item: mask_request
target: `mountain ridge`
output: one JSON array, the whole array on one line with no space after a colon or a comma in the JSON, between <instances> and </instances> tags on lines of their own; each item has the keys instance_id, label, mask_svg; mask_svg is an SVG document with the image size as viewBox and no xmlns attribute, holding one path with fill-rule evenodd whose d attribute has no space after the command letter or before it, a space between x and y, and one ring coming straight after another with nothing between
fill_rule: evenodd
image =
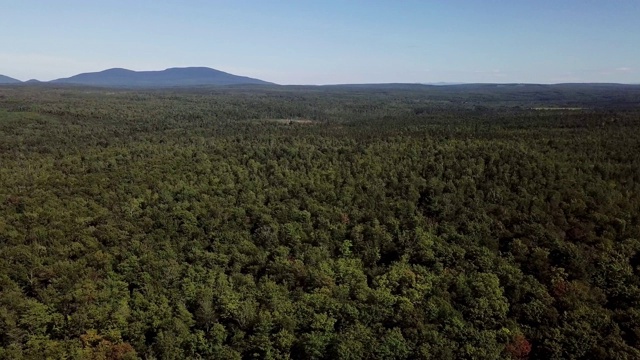
<instances>
[{"instance_id":1,"label":"mountain ridge","mask_svg":"<svg viewBox=\"0 0 640 360\"><path fill-rule=\"evenodd\" d=\"M66 84L111 87L166 87L212 85L269 85L273 83L258 79L237 75L206 67L174 67L163 70L137 71L121 68L112 68L96 72L81 73L67 78L56 79L48 82L54 84Z\"/></svg>"},{"instance_id":2,"label":"mountain ridge","mask_svg":"<svg viewBox=\"0 0 640 360\"><path fill-rule=\"evenodd\" d=\"M0 84L17 84L22 83L21 81L4 75L0 75Z\"/></svg>"},{"instance_id":3,"label":"mountain ridge","mask_svg":"<svg viewBox=\"0 0 640 360\"><path fill-rule=\"evenodd\" d=\"M122 68L111 68L95 72L80 73L69 77L45 81L34 79L23 81L4 75L0 75L0 85L63 85L118 88L159 88L205 86L248 85L279 85L275 83L255 78L233 74L207 67L192 66L194 67L173 67L162 70L147 70L139 71ZM411 83L393 82L391 83L342 83L318 85L307 84L289 85L282 86L293 86L329 88L378 89L404 89L438 87L456 89L499 87L530 87L534 86L543 87L549 86L564 87L620 87L636 87L640 84L622 83L595 83L591 82L579 83L470 83L460 82L419 82Z\"/></svg>"}]
</instances>

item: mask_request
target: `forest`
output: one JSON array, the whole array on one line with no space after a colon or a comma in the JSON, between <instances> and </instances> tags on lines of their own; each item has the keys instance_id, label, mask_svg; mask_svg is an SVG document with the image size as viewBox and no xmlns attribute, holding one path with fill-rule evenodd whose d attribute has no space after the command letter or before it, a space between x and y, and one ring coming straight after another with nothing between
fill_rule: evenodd
<instances>
[{"instance_id":1,"label":"forest","mask_svg":"<svg viewBox=\"0 0 640 360\"><path fill-rule=\"evenodd\" d=\"M75 87L18 85L0 87L0 359L640 359L640 86L588 85L482 85L431 87L406 85L306 87L244 86L149 90L124 90Z\"/></svg>"}]
</instances>

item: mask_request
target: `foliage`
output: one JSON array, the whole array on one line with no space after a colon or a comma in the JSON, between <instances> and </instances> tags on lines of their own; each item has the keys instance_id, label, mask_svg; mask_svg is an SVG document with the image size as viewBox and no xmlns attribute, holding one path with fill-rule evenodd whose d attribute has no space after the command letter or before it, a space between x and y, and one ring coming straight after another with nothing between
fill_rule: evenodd
<instances>
[{"instance_id":1,"label":"foliage","mask_svg":"<svg viewBox=\"0 0 640 360\"><path fill-rule=\"evenodd\" d=\"M629 359L640 358L640 154L640 112L637 93L623 88L613 95L607 89L537 89L458 90L310 88L246 88L148 91L122 91L64 88L0 87L0 359L181 359L185 358L432 359ZM534 110L550 106L583 107L579 110Z\"/></svg>"}]
</instances>

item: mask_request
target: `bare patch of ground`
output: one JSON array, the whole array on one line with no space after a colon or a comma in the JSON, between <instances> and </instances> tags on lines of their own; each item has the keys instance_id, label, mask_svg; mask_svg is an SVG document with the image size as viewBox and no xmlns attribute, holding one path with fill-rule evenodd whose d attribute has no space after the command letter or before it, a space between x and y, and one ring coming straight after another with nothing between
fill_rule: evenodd
<instances>
[{"instance_id":1,"label":"bare patch of ground","mask_svg":"<svg viewBox=\"0 0 640 360\"><path fill-rule=\"evenodd\" d=\"M561 110L576 111L583 110L586 108L578 107L534 107L533 110L542 111L546 111Z\"/></svg>"},{"instance_id":2,"label":"bare patch of ground","mask_svg":"<svg viewBox=\"0 0 640 360\"><path fill-rule=\"evenodd\" d=\"M312 124L316 123L316 121L308 119L261 119L257 121L261 121L274 123L283 124Z\"/></svg>"}]
</instances>

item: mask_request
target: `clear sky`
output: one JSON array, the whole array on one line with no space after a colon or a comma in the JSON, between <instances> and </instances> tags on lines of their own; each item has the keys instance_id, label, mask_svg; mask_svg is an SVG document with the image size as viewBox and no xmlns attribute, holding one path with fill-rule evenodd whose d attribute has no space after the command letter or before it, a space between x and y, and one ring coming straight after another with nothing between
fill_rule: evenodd
<instances>
[{"instance_id":1,"label":"clear sky","mask_svg":"<svg viewBox=\"0 0 640 360\"><path fill-rule=\"evenodd\" d=\"M156 70L181 66L203 66L283 84L371 83L384 82L523 82L546 83L569 82L607 82L640 83L640 0L388 0L319 0L315 1L241 0L218 1L208 0L171 1L167 0L0 0L0 74L24 80L32 78L47 80L116 67L138 70Z\"/></svg>"}]
</instances>

